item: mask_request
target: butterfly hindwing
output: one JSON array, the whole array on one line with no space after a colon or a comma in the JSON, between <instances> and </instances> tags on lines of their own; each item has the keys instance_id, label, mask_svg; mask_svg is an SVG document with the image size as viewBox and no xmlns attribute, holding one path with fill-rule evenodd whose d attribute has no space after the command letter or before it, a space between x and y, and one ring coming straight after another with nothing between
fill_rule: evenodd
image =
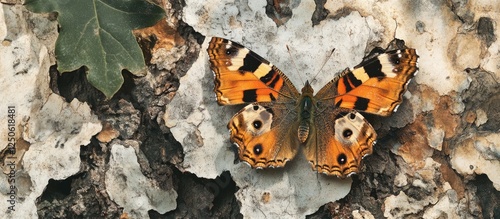
<instances>
[{"instance_id":1,"label":"butterfly hindwing","mask_svg":"<svg viewBox=\"0 0 500 219\"><path fill-rule=\"evenodd\" d=\"M296 136L297 128L296 120L297 114L282 108L281 104L272 104L274 103L262 104L254 103L246 106L231 119L228 125L231 134L230 139L238 148L238 152L240 160L244 161L254 168L279 167L284 166L286 162L294 158L299 148L299 144L296 138L289 136Z\"/></svg>"},{"instance_id":2,"label":"butterfly hindwing","mask_svg":"<svg viewBox=\"0 0 500 219\"><path fill-rule=\"evenodd\" d=\"M337 176L343 178L359 171L362 158L372 153L377 136L376 132L370 124L366 121L362 115L354 110L339 108L328 107L324 109L319 109L318 114L314 117L315 121L315 126L311 133L311 137L303 149L306 158L311 164L313 169L318 172Z\"/></svg>"}]
</instances>

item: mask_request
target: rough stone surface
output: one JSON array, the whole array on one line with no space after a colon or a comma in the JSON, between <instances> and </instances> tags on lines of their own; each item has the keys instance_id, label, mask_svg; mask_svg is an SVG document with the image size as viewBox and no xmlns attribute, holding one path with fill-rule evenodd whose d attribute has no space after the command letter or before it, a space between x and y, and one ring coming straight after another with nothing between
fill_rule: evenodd
<instances>
[{"instance_id":1,"label":"rough stone surface","mask_svg":"<svg viewBox=\"0 0 500 219\"><path fill-rule=\"evenodd\" d=\"M465 139L457 145L457 148L452 152L451 165L457 172L467 178L471 178L476 174L486 174L493 183L493 186L500 192L500 176L497 171L500 170L500 145L497 143L500 142L500 134L495 133L484 136L480 135L475 135Z\"/></svg>"},{"instance_id":2,"label":"rough stone surface","mask_svg":"<svg viewBox=\"0 0 500 219\"><path fill-rule=\"evenodd\" d=\"M99 159L99 151L93 150L93 159L81 161L85 156L82 152L82 146L91 145L91 140L102 128L101 123L88 104L73 98L66 98L54 93L53 80L49 77L50 65L54 63L54 44L57 37L57 23L48 19L51 15L38 15L28 12L21 4L0 4L0 56L0 73L2 90L0 91L1 123L7 126L9 119L14 123L16 144L15 148L6 147L10 141L5 137L0 138L1 161L2 170L0 188L0 218L49 218L86 217L91 218L120 216L120 209L114 207L104 193L94 190L93 186L103 178L97 177L85 184L79 183L95 176L87 167L91 166L96 167L94 162ZM163 213L175 208L175 190L154 190L154 186L143 186L155 182L146 179L134 163L126 160L126 164L131 165L129 171L118 172L115 164L123 165L123 160L113 159L111 171L107 174L111 180L124 175L131 181L123 187L108 186L110 191L116 191L125 196L142 191L145 191L130 205L126 202L122 203L130 211L146 218L151 208ZM135 131L134 127L123 127L124 122L120 122L119 127L123 129L125 135ZM15 117L8 117L8 106L15 107ZM9 130L5 128L0 130L1 136L7 136ZM129 179L138 179L145 182L139 186L136 181ZM121 153L115 149L115 158ZM151 202L149 205L139 205L143 202ZM119 114L130 115L122 110ZM106 208L100 208L99 204L106 205ZM101 163L101 167L106 168L105 163ZM87 197L99 194L92 199ZM91 177L84 177L90 172ZM119 199L115 192L113 197ZM127 154L129 159L134 156Z\"/></svg>"},{"instance_id":3,"label":"rough stone surface","mask_svg":"<svg viewBox=\"0 0 500 219\"><path fill-rule=\"evenodd\" d=\"M149 180L142 174L134 148L130 147L127 148L122 145L116 143L111 145L111 155L109 165L109 169L106 174L106 183L107 191L111 199L124 208L124 212L133 218L147 218L149 210L153 209L159 213L163 214L176 208L176 202L177 194L174 190L164 191L157 186L153 181Z\"/></svg>"},{"instance_id":4,"label":"rough stone surface","mask_svg":"<svg viewBox=\"0 0 500 219\"><path fill-rule=\"evenodd\" d=\"M87 145L91 137L101 130L101 126L96 116L92 114L88 105L74 100L67 104L61 96L52 93L49 87L49 78L48 73L50 62L48 50L56 38L50 38L48 46L44 41L39 39L34 31L43 32L48 30L44 29L32 30L26 22L41 19L27 14L21 5L14 5L10 6L1 4L0 16L2 43L0 49L1 59L0 70L2 87L0 103L2 110L2 124L7 122L7 106L16 106L15 122L17 147L14 155L6 147L6 137L0 140L6 156L3 156L3 172L14 170L12 178L7 179L7 175L2 175L2 190L0 194L2 201L0 205L2 217L17 218L37 218L36 200L42 194L50 179L64 179L78 172L80 165L79 153L81 145ZM8 193L15 192L15 204L7 201L12 199ZM2 129L1 136L7 136L6 129Z\"/></svg>"}]
</instances>

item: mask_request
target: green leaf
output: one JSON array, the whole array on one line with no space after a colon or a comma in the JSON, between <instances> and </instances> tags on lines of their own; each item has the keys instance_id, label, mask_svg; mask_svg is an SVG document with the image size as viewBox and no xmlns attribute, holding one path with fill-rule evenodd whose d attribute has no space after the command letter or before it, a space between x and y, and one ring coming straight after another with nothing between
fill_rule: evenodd
<instances>
[{"instance_id":1,"label":"green leaf","mask_svg":"<svg viewBox=\"0 0 500 219\"><path fill-rule=\"evenodd\" d=\"M56 44L56 56L59 72L65 72L72 71L84 66L88 68L87 77L90 83L110 98L119 90L124 81L121 72L124 68L137 75L146 68L142 52L133 35L132 30L154 25L165 13L160 7L150 4L143 0L28 0L24 3L29 10L38 13L58 12L58 20L60 27L60 32Z\"/></svg>"}]
</instances>

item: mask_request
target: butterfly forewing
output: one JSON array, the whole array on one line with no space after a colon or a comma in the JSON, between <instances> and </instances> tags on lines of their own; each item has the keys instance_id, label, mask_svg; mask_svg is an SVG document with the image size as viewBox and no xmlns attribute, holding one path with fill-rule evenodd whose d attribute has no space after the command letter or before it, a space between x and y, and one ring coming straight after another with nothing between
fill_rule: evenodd
<instances>
[{"instance_id":1,"label":"butterfly forewing","mask_svg":"<svg viewBox=\"0 0 500 219\"><path fill-rule=\"evenodd\" d=\"M378 115L387 116L393 113L397 107L402 101L402 96L406 90L406 86L411 79L418 71L418 56L415 49L400 49L386 52L366 60L356 67L352 69L347 69L316 94L328 98L334 97L334 103L336 107L347 108Z\"/></svg>"},{"instance_id":2,"label":"butterfly forewing","mask_svg":"<svg viewBox=\"0 0 500 219\"><path fill-rule=\"evenodd\" d=\"M280 96L295 97L299 95L298 92L285 75L277 68L265 59L248 49L237 43L223 38L213 37L209 44L208 51L211 67L215 75L215 86L214 90L216 94L218 103L222 105L247 103L258 102L267 102L276 101Z\"/></svg>"}]
</instances>

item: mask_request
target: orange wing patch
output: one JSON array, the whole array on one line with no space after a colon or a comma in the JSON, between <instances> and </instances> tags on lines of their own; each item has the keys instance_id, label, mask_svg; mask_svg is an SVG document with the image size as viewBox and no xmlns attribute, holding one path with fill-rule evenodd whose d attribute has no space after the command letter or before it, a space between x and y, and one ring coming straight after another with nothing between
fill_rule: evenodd
<instances>
[{"instance_id":1,"label":"orange wing patch","mask_svg":"<svg viewBox=\"0 0 500 219\"><path fill-rule=\"evenodd\" d=\"M218 103L222 105L247 103L256 102L268 102L276 100L283 85L285 80L288 80L280 70L270 63L255 53L245 48L240 44L221 38L213 37L209 44L207 51L210 58L211 67L215 75L215 86L214 90L216 94Z\"/></svg>"},{"instance_id":2,"label":"orange wing patch","mask_svg":"<svg viewBox=\"0 0 500 219\"><path fill-rule=\"evenodd\" d=\"M365 112L379 115L386 116L397 110L397 106L402 102L402 97L407 85L411 79L418 71L418 55L415 49L404 49L400 50L395 50L386 52L380 55L367 60L354 69L344 71L335 83L337 89L338 95L335 99L335 106L344 108L353 109Z\"/></svg>"}]
</instances>

